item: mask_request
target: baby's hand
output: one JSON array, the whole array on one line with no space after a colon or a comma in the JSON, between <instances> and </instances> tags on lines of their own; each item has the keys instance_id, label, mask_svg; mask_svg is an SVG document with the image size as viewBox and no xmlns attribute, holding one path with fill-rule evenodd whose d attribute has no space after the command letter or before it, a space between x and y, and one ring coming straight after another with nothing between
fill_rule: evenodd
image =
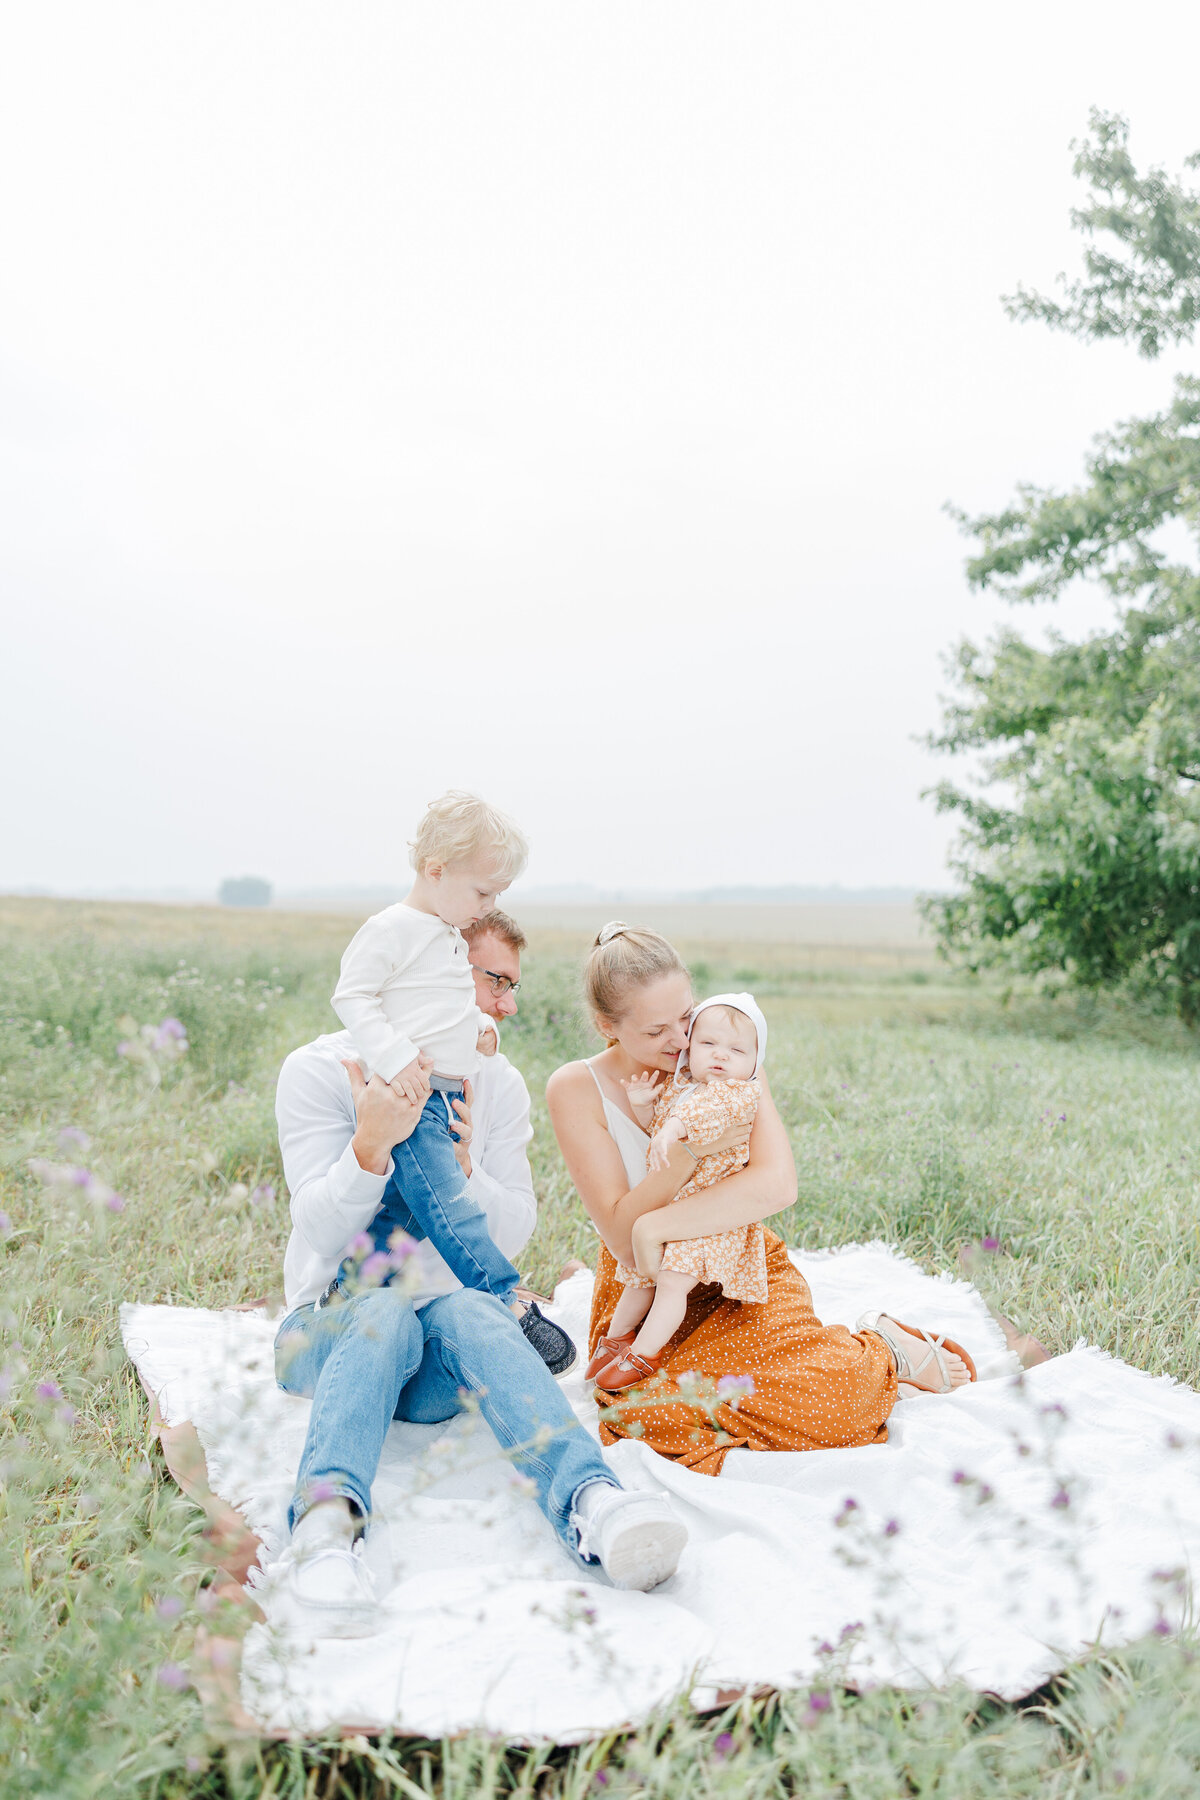
<instances>
[{"instance_id":1,"label":"baby's hand","mask_svg":"<svg viewBox=\"0 0 1200 1800\"><path fill-rule=\"evenodd\" d=\"M432 1067L432 1059L422 1053L394 1075L388 1084L394 1092L414 1105L423 1105L430 1092L428 1075Z\"/></svg>"},{"instance_id":2,"label":"baby's hand","mask_svg":"<svg viewBox=\"0 0 1200 1800\"><path fill-rule=\"evenodd\" d=\"M675 1143L684 1141L687 1132L679 1118L669 1117L661 1128L651 1139L648 1154L648 1167L650 1171L656 1172L668 1167L669 1152Z\"/></svg>"},{"instance_id":3,"label":"baby's hand","mask_svg":"<svg viewBox=\"0 0 1200 1800\"><path fill-rule=\"evenodd\" d=\"M480 1029L477 1039L477 1052L486 1058L496 1055L498 1048L498 1034L493 1024L489 1023Z\"/></svg>"},{"instance_id":4,"label":"baby's hand","mask_svg":"<svg viewBox=\"0 0 1200 1800\"><path fill-rule=\"evenodd\" d=\"M661 1078L659 1072L647 1071L638 1076L621 1080L631 1107L638 1119L643 1120L651 1114L658 1096L657 1092Z\"/></svg>"}]
</instances>

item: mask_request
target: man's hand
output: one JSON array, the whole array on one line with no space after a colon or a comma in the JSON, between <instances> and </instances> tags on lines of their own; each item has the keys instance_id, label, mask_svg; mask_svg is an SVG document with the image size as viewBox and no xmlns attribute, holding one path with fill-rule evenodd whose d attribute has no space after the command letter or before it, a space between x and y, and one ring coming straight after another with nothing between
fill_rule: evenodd
<instances>
[{"instance_id":1,"label":"man's hand","mask_svg":"<svg viewBox=\"0 0 1200 1800\"><path fill-rule=\"evenodd\" d=\"M478 1053L485 1057L492 1057L498 1052L498 1032L493 1024L489 1023L482 1026L478 1034L476 1046Z\"/></svg>"},{"instance_id":2,"label":"man's hand","mask_svg":"<svg viewBox=\"0 0 1200 1800\"><path fill-rule=\"evenodd\" d=\"M423 1105L430 1092L428 1075L432 1067L431 1059L419 1053L412 1061L393 1076L389 1083L395 1093L413 1103Z\"/></svg>"},{"instance_id":3,"label":"man's hand","mask_svg":"<svg viewBox=\"0 0 1200 1800\"><path fill-rule=\"evenodd\" d=\"M377 1075L366 1079L358 1062L348 1058L342 1062L348 1074L358 1124L351 1144L356 1158L362 1170L378 1175L386 1174L393 1146L406 1140L414 1130L423 1110L424 1100L410 1101ZM428 1059L422 1059L429 1067Z\"/></svg>"},{"instance_id":4,"label":"man's hand","mask_svg":"<svg viewBox=\"0 0 1200 1800\"><path fill-rule=\"evenodd\" d=\"M473 1091L471 1081L465 1080L462 1099L455 1098L449 1102L457 1116L457 1122L452 1121L448 1128L458 1139L455 1149L455 1156L464 1175L469 1178L472 1170L469 1148L473 1134L471 1109L473 1102Z\"/></svg>"},{"instance_id":5,"label":"man's hand","mask_svg":"<svg viewBox=\"0 0 1200 1800\"><path fill-rule=\"evenodd\" d=\"M631 1234L635 1268L639 1274L656 1280L660 1271L665 1240L660 1234L663 1227L657 1222L657 1212L643 1214L634 1223Z\"/></svg>"}]
</instances>

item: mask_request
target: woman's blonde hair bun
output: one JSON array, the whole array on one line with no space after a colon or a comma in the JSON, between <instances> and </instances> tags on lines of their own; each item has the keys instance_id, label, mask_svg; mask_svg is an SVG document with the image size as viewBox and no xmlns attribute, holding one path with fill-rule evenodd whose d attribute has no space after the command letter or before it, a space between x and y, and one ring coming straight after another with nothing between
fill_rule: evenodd
<instances>
[{"instance_id":1,"label":"woman's blonde hair bun","mask_svg":"<svg viewBox=\"0 0 1200 1800\"><path fill-rule=\"evenodd\" d=\"M585 966L583 981L587 1003L594 1019L617 1023L627 1010L631 991L664 975L687 971L674 948L661 934L648 927L633 926L621 920L611 920L600 928Z\"/></svg>"}]
</instances>

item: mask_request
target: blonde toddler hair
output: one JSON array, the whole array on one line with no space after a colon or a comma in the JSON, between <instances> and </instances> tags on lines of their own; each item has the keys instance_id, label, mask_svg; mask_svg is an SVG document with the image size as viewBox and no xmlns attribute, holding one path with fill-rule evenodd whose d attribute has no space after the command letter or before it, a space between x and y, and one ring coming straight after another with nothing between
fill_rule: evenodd
<instances>
[{"instance_id":1,"label":"blonde toddler hair","mask_svg":"<svg viewBox=\"0 0 1200 1800\"><path fill-rule=\"evenodd\" d=\"M524 871L528 858L528 843L523 833L510 817L467 790L451 789L430 803L409 846L411 866L421 875L430 860L453 866L485 862L506 887Z\"/></svg>"},{"instance_id":2,"label":"blonde toddler hair","mask_svg":"<svg viewBox=\"0 0 1200 1800\"><path fill-rule=\"evenodd\" d=\"M669 973L688 973L677 952L667 939L648 927L635 927L618 920L607 923L598 933L584 969L583 977L585 997L595 1019L618 1022L628 1010L629 992Z\"/></svg>"}]
</instances>

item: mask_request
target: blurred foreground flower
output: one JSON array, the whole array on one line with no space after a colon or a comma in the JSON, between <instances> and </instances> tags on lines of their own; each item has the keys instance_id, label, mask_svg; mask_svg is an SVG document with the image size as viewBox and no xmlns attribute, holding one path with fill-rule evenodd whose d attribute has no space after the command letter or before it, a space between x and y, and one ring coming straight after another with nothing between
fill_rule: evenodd
<instances>
[{"instance_id":1,"label":"blurred foreground flower","mask_svg":"<svg viewBox=\"0 0 1200 1800\"><path fill-rule=\"evenodd\" d=\"M117 1046L116 1054L143 1071L155 1087L161 1081L163 1070L182 1060L189 1047L186 1029L179 1019L169 1015L157 1025L149 1024L139 1025L131 1015L126 1014L117 1019L117 1027L124 1035Z\"/></svg>"},{"instance_id":2,"label":"blurred foreground flower","mask_svg":"<svg viewBox=\"0 0 1200 1800\"><path fill-rule=\"evenodd\" d=\"M115 1214L125 1209L125 1200L90 1170L81 1166L52 1163L46 1159L31 1158L27 1165L31 1173L47 1187L65 1196L74 1193L85 1199L98 1210L102 1209Z\"/></svg>"}]
</instances>

